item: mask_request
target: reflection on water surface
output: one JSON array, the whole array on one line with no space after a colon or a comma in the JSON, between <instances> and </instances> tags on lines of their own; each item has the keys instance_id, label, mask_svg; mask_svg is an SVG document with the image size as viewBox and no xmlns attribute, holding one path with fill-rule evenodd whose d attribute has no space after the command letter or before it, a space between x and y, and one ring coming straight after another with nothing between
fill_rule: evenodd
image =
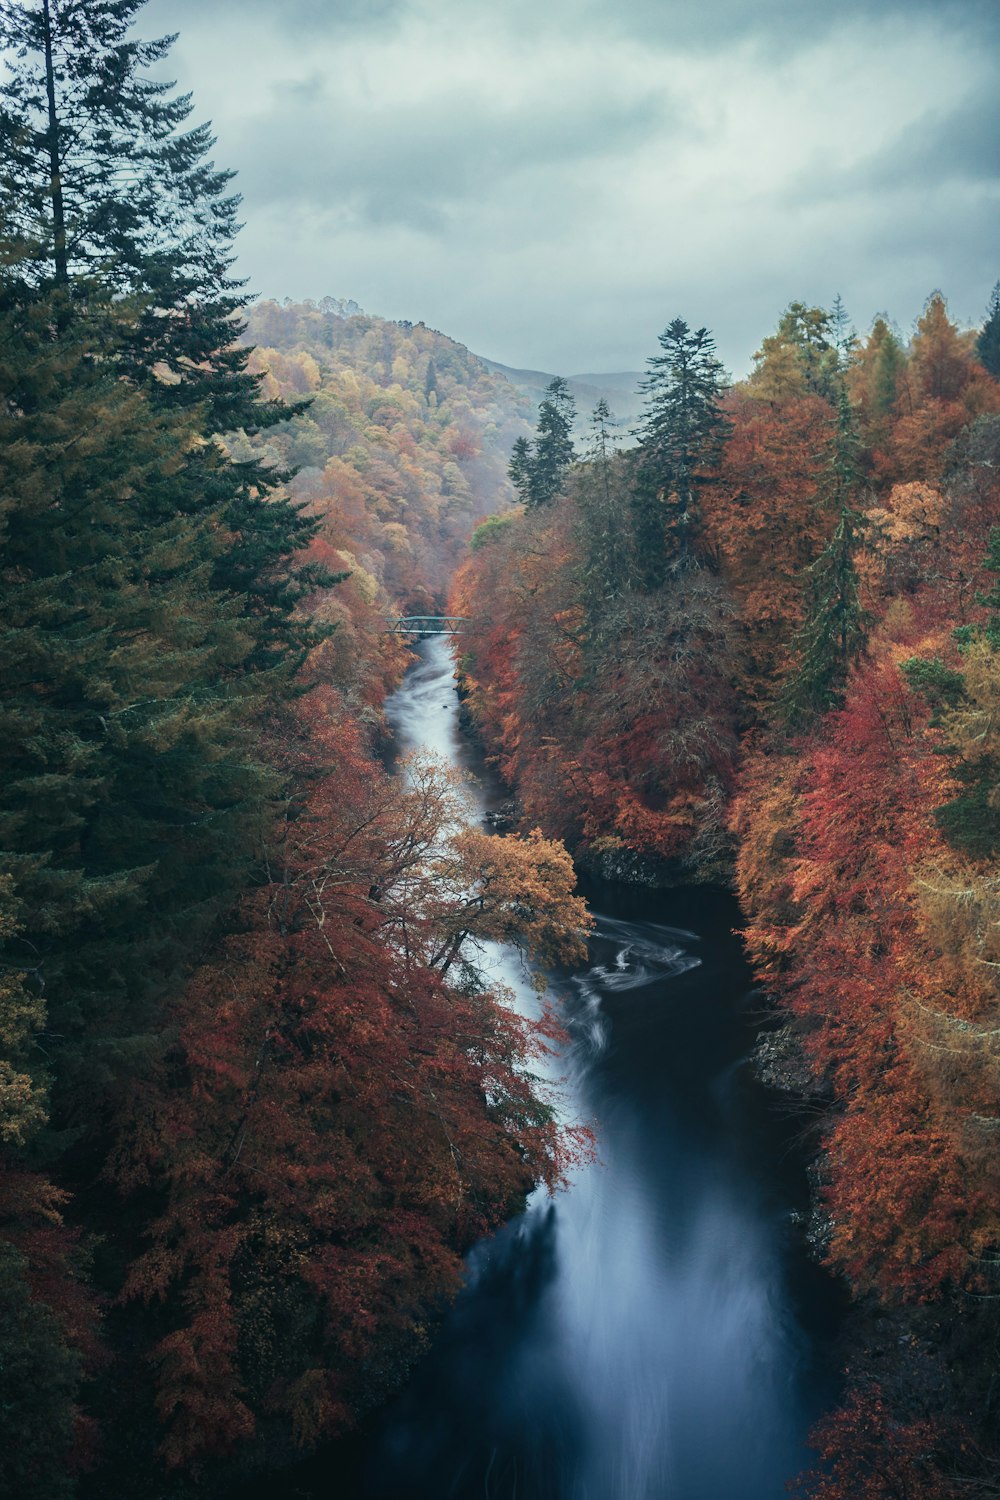
<instances>
[{"instance_id":1,"label":"reflection on water surface","mask_svg":"<svg viewBox=\"0 0 1000 1500\"><path fill-rule=\"evenodd\" d=\"M333 1448L301 1469L298 1494L372 1500L778 1500L803 1461L803 1437L821 1402L813 1333L830 1311L826 1284L805 1262L791 1232L790 1209L797 1188L776 1120L742 1062L750 1041L749 975L732 929L739 915L724 893L702 889L667 892L593 891L597 925L587 969L555 980L570 1039L559 1065L569 1114L596 1122L600 1164L579 1169L569 1190L554 1200L537 1193L523 1216L469 1256L468 1282L430 1356L363 1446ZM423 660L388 705L401 750L424 747L466 766L475 756L460 740L450 661L442 642L427 642ZM516 957L497 949L490 961L526 1008L535 1001Z\"/></svg>"}]
</instances>

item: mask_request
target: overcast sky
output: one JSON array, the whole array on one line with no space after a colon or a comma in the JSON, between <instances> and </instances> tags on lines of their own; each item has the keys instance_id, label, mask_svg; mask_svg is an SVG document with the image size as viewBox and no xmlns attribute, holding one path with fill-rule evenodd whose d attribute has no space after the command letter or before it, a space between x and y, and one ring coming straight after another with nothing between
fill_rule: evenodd
<instances>
[{"instance_id":1,"label":"overcast sky","mask_svg":"<svg viewBox=\"0 0 1000 1500\"><path fill-rule=\"evenodd\" d=\"M256 292L273 297L349 297L380 316L422 320L495 360L568 374L640 368L674 315L713 329L726 364L738 375L792 298L828 306L838 291L860 331L884 310L908 333L929 292L940 287L958 321L978 324L1000 270L1000 0L618 0L552 0L153 0L140 18L143 32L179 31L170 71L194 94L195 118L214 120L218 163L236 168L244 201L238 265Z\"/></svg>"}]
</instances>

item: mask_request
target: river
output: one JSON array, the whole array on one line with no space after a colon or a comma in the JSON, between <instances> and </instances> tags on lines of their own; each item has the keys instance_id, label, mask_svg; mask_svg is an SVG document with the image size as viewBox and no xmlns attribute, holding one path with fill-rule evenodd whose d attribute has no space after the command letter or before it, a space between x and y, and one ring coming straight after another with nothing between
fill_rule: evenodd
<instances>
[{"instance_id":1,"label":"river","mask_svg":"<svg viewBox=\"0 0 1000 1500\"><path fill-rule=\"evenodd\" d=\"M829 1397L822 1377L824 1348L835 1318L831 1288L802 1252L793 1220L804 1199L791 1128L746 1067L756 1003L741 946L733 934L739 913L726 893L698 887L662 893L604 887L587 891L597 922L587 968L552 980L571 1038L556 1065L568 1116L595 1122L600 1162L577 1170L569 1189L554 1199L537 1192L522 1217L470 1254L466 1287L410 1385L359 1443L330 1449L304 1464L285 1494L351 1500L782 1500L786 1483L805 1463L804 1433ZM467 767L476 760L459 731L451 658L443 641L430 641L387 708L400 752L425 748ZM497 975L530 1007L533 994L514 955L496 950ZM486 778L478 793L481 812L495 794Z\"/></svg>"}]
</instances>

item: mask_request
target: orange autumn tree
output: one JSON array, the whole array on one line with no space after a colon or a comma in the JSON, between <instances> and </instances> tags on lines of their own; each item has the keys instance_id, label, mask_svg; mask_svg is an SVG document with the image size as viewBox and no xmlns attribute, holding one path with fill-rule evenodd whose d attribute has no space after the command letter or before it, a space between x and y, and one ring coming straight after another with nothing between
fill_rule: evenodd
<instances>
[{"instance_id":1,"label":"orange autumn tree","mask_svg":"<svg viewBox=\"0 0 1000 1500\"><path fill-rule=\"evenodd\" d=\"M485 523L474 536L472 554L457 575L450 608L472 620L462 638L462 682L472 720L495 753L502 776L515 788L527 827L537 821L547 833L567 839L578 854L630 850L660 858L687 858L704 873L719 866L722 812L736 748L734 605L725 583L696 557L670 569L661 586L651 591L641 585L629 498L631 475L626 457L579 466L558 499L531 512Z\"/></svg>"},{"instance_id":2,"label":"orange autumn tree","mask_svg":"<svg viewBox=\"0 0 1000 1500\"><path fill-rule=\"evenodd\" d=\"M557 1184L586 1135L561 1128L529 1067L550 1029L527 1022L489 988L476 964L475 943L512 940L549 959L579 957L589 922L564 851L542 839L490 838L461 824L461 791L437 764L414 767L401 786L370 761L331 690L319 688L302 701L294 721L274 726L275 752L289 773L291 792L258 887L241 902L238 923L217 957L196 972L173 1019L178 1041L156 1076L137 1088L112 1175L124 1191L154 1187L164 1208L148 1227L149 1248L132 1266L125 1295L163 1301L168 1329L154 1351L166 1462L182 1465L248 1440L263 1417L286 1423L301 1444L341 1430L394 1384L435 1307L458 1287L463 1249L507 1214L536 1180Z\"/></svg>"},{"instance_id":3,"label":"orange autumn tree","mask_svg":"<svg viewBox=\"0 0 1000 1500\"><path fill-rule=\"evenodd\" d=\"M997 516L996 418L978 417L949 452L941 482L898 484L873 507L861 570L868 603L882 617L846 688L844 706L792 745L761 736L745 768L733 822L740 841L738 876L752 954L817 1080L811 1106L821 1138L828 1258L863 1298L933 1305L899 1324L924 1331L899 1341L946 1363L954 1387L937 1397L949 1420L930 1431L919 1378L888 1361L893 1389L877 1391L863 1361L886 1368L885 1350L859 1350L854 1390L812 1437L826 1464L805 1480L809 1493L827 1500L853 1500L856 1495L950 1495L959 1481L972 1493L988 1493L997 1462L977 1412L988 1408L1000 1219L1000 1178L995 1163L1000 1077L996 1046L997 1000L992 806L996 758L993 731L1000 694L988 609L997 605L991 574L1000 552L984 545Z\"/></svg>"},{"instance_id":4,"label":"orange autumn tree","mask_svg":"<svg viewBox=\"0 0 1000 1500\"><path fill-rule=\"evenodd\" d=\"M936 481L943 473L947 447L975 417L1000 411L1000 387L976 360L974 333L961 333L949 318L942 294L934 292L917 324L905 370L901 375L885 467L887 476L896 481Z\"/></svg>"},{"instance_id":5,"label":"orange autumn tree","mask_svg":"<svg viewBox=\"0 0 1000 1500\"><path fill-rule=\"evenodd\" d=\"M289 485L292 495L333 528L333 545L346 548L392 598L425 612L445 591L450 573L463 553L470 526L485 511L514 499L505 471L511 444L528 430L526 400L500 375L458 343L423 325L393 322L363 313L358 307L326 298L318 303L259 303L249 311L247 338L257 343L250 366L263 375L265 393L310 400L285 428L238 441L249 453L261 451L281 467L299 470Z\"/></svg>"},{"instance_id":6,"label":"orange autumn tree","mask_svg":"<svg viewBox=\"0 0 1000 1500\"><path fill-rule=\"evenodd\" d=\"M765 706L787 664L789 642L804 618L803 578L831 535L833 523L818 494L818 479L834 416L829 403L816 394L796 394L781 402L761 399L751 386L730 393L725 404L731 427L717 478L705 494L703 505L705 537L738 603L744 658L740 684L750 700Z\"/></svg>"},{"instance_id":7,"label":"orange autumn tree","mask_svg":"<svg viewBox=\"0 0 1000 1500\"><path fill-rule=\"evenodd\" d=\"M948 1435L941 1422L922 1416L909 1421L899 1421L878 1385L871 1384L852 1391L842 1407L821 1420L811 1438L823 1464L799 1478L794 1492L811 1500L936 1500L953 1500L955 1493L951 1477L936 1463L936 1452Z\"/></svg>"},{"instance_id":8,"label":"orange autumn tree","mask_svg":"<svg viewBox=\"0 0 1000 1500\"><path fill-rule=\"evenodd\" d=\"M468 709L504 780L519 789L526 827L538 822L549 835L575 840L579 837L578 792L572 788L572 755L568 753L580 704L584 613L578 582L579 552L572 509L562 499L525 513L518 511L484 522L473 535L472 554L455 574L449 608L469 620L460 639L462 687Z\"/></svg>"},{"instance_id":9,"label":"orange autumn tree","mask_svg":"<svg viewBox=\"0 0 1000 1500\"><path fill-rule=\"evenodd\" d=\"M976 866L999 825L994 727L1000 712L994 644L983 639L986 537L998 521L996 387L934 297L908 351L883 318L865 343L840 336L829 314L795 303L762 350L751 380L725 395L726 439L699 489L683 567L642 570L630 521L630 456L594 452L542 518L500 517L481 527L455 596L480 621L463 644L468 707L530 818L565 835L585 859L604 848L681 856L670 872L693 869L712 785L724 818L741 732L747 735L730 829L739 846L737 877L756 969L774 993L808 1092L825 1217L827 1259L866 1307L892 1303L901 1327L924 1326L941 1361L946 1341L963 1371L951 1407L989 1408L990 1359L974 1354L976 1337L992 1348L1000 1197L995 1151L1000 1094L992 922L998 905L992 868ZM792 741L773 713L775 690L795 657L816 560L827 548L838 518L824 493L824 453L835 406L861 430L852 450L853 572L867 628L831 695ZM948 1494L947 1470L973 1475L958 1423L934 1429L935 1461L920 1458L926 1414L899 1372L879 1398L862 1370L858 1392L816 1437L830 1464L811 1481L823 1497ZM896 1441L898 1464L878 1467L877 1446Z\"/></svg>"},{"instance_id":10,"label":"orange autumn tree","mask_svg":"<svg viewBox=\"0 0 1000 1500\"><path fill-rule=\"evenodd\" d=\"M743 838L740 862L741 897L753 914L747 933L751 951L777 984L815 1071L840 1103L825 1134L829 1181L825 1194L832 1223L829 1257L859 1288L874 1287L886 1296L934 1294L964 1266L963 1228L967 1207L951 1135L936 1113L906 1048L902 978L917 958L911 867L936 837L932 811L941 791L941 762L918 733L919 715L895 663L888 656L862 667L850 686L846 707L827 718L824 736L802 748L809 759L797 774L795 801L775 804L788 821L783 843L770 831L771 801L741 806L737 814ZM757 845L766 838L778 870L762 878Z\"/></svg>"}]
</instances>

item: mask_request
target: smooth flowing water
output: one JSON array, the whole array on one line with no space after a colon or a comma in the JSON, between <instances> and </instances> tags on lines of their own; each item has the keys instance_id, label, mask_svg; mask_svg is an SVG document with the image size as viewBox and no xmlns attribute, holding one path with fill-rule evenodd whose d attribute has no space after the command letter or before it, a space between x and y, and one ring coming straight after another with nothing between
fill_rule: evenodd
<instances>
[{"instance_id":1,"label":"smooth flowing water","mask_svg":"<svg viewBox=\"0 0 1000 1500\"><path fill-rule=\"evenodd\" d=\"M753 1034L750 977L733 929L739 913L724 893L697 888L668 893L605 888L588 892L598 922L587 969L553 979L571 1038L558 1063L567 1115L595 1123L600 1161L577 1172L570 1188L553 1200L538 1192L522 1217L470 1255L467 1286L410 1385L351 1458L342 1447L311 1461L294 1494L394 1500L778 1500L806 1458L803 1439L824 1398L817 1356L831 1313L829 1289L798 1248L791 1215L802 1190L787 1150L789 1133L743 1063ZM443 642L431 641L388 707L400 750L428 749L462 765L475 760L460 736L451 661ZM533 996L515 956L498 949L491 959L527 1008Z\"/></svg>"}]
</instances>

